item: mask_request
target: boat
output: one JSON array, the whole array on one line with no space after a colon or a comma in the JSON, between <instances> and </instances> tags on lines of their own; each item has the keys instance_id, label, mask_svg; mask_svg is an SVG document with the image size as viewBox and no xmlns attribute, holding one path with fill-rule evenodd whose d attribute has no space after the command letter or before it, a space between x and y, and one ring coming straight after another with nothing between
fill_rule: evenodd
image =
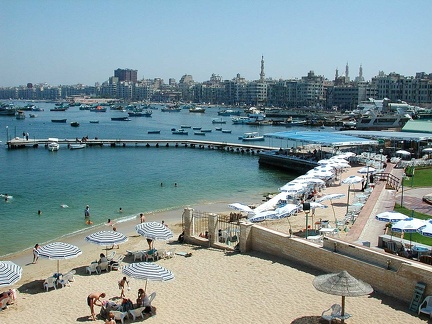
<instances>
[{"instance_id":1,"label":"boat","mask_svg":"<svg viewBox=\"0 0 432 324\"><path fill-rule=\"evenodd\" d=\"M150 130L146 133L151 134L160 134L160 130Z\"/></svg>"},{"instance_id":2,"label":"boat","mask_svg":"<svg viewBox=\"0 0 432 324\"><path fill-rule=\"evenodd\" d=\"M290 119L292 120L285 122L287 123L281 123L281 125L285 125L286 127L303 126L307 124L307 121L305 120L294 120Z\"/></svg>"},{"instance_id":3,"label":"boat","mask_svg":"<svg viewBox=\"0 0 432 324\"><path fill-rule=\"evenodd\" d=\"M91 107L89 110L93 112L105 112L107 111L107 107L103 107L99 105L95 107Z\"/></svg>"},{"instance_id":4,"label":"boat","mask_svg":"<svg viewBox=\"0 0 432 324\"><path fill-rule=\"evenodd\" d=\"M0 104L0 116L15 116L16 110L16 108L11 104Z\"/></svg>"},{"instance_id":5,"label":"boat","mask_svg":"<svg viewBox=\"0 0 432 324\"><path fill-rule=\"evenodd\" d=\"M179 105L175 104L170 104L162 108L161 109L162 112L180 112L182 109Z\"/></svg>"},{"instance_id":6,"label":"boat","mask_svg":"<svg viewBox=\"0 0 432 324\"><path fill-rule=\"evenodd\" d=\"M194 113L205 113L205 111L206 109L202 107L191 107L193 108L189 108L189 112Z\"/></svg>"},{"instance_id":7,"label":"boat","mask_svg":"<svg viewBox=\"0 0 432 324\"><path fill-rule=\"evenodd\" d=\"M69 124L73 127L79 127L79 123L76 121L74 121Z\"/></svg>"},{"instance_id":8,"label":"boat","mask_svg":"<svg viewBox=\"0 0 432 324\"><path fill-rule=\"evenodd\" d=\"M225 120L222 118L213 118L212 121L213 124L226 124L226 120Z\"/></svg>"},{"instance_id":9,"label":"boat","mask_svg":"<svg viewBox=\"0 0 432 324\"><path fill-rule=\"evenodd\" d=\"M188 135L188 131L187 131L184 129L177 129L173 128L172 130L171 128L172 134L179 135Z\"/></svg>"},{"instance_id":10,"label":"boat","mask_svg":"<svg viewBox=\"0 0 432 324\"><path fill-rule=\"evenodd\" d=\"M372 110L371 110L366 114L362 115L357 121L355 128L358 130L377 130L398 129L402 129L408 120L413 119L407 114L391 113L379 114Z\"/></svg>"},{"instance_id":11,"label":"boat","mask_svg":"<svg viewBox=\"0 0 432 324\"><path fill-rule=\"evenodd\" d=\"M69 149L73 150L76 149L82 149L86 147L86 144L82 143L78 143L80 144L69 144Z\"/></svg>"},{"instance_id":12,"label":"boat","mask_svg":"<svg viewBox=\"0 0 432 324\"><path fill-rule=\"evenodd\" d=\"M30 118L35 118L38 116L35 114L30 113L30 115L29 113Z\"/></svg>"},{"instance_id":13,"label":"boat","mask_svg":"<svg viewBox=\"0 0 432 324\"><path fill-rule=\"evenodd\" d=\"M51 122L56 123L66 123L67 119L52 119Z\"/></svg>"},{"instance_id":14,"label":"boat","mask_svg":"<svg viewBox=\"0 0 432 324\"><path fill-rule=\"evenodd\" d=\"M150 110L146 110L148 111L136 111L128 112L129 117L151 117L152 115L152 111Z\"/></svg>"},{"instance_id":15,"label":"boat","mask_svg":"<svg viewBox=\"0 0 432 324\"><path fill-rule=\"evenodd\" d=\"M203 128L201 127L194 127L191 129L196 130L200 130Z\"/></svg>"},{"instance_id":16,"label":"boat","mask_svg":"<svg viewBox=\"0 0 432 324\"><path fill-rule=\"evenodd\" d=\"M16 119L22 120L20 119L25 119L25 115L24 111L20 110L19 109L16 113Z\"/></svg>"},{"instance_id":17,"label":"boat","mask_svg":"<svg viewBox=\"0 0 432 324\"><path fill-rule=\"evenodd\" d=\"M240 136L237 138L243 141L264 141L264 136L261 136L257 133L259 132L247 132L249 133L244 133L244 135L242 136Z\"/></svg>"},{"instance_id":18,"label":"boat","mask_svg":"<svg viewBox=\"0 0 432 324\"><path fill-rule=\"evenodd\" d=\"M231 133L232 131L233 130L223 129L220 131L223 133Z\"/></svg>"},{"instance_id":19,"label":"boat","mask_svg":"<svg viewBox=\"0 0 432 324\"><path fill-rule=\"evenodd\" d=\"M182 125L179 127L183 129L190 128L192 127L189 125Z\"/></svg>"},{"instance_id":20,"label":"boat","mask_svg":"<svg viewBox=\"0 0 432 324\"><path fill-rule=\"evenodd\" d=\"M238 116L240 117L232 117L232 123L235 124L248 124L246 123L250 122L250 118L248 117L242 116Z\"/></svg>"},{"instance_id":21,"label":"boat","mask_svg":"<svg viewBox=\"0 0 432 324\"><path fill-rule=\"evenodd\" d=\"M126 116L122 116L124 117L111 117L111 121L129 121L132 119L130 119Z\"/></svg>"},{"instance_id":22,"label":"boat","mask_svg":"<svg viewBox=\"0 0 432 324\"><path fill-rule=\"evenodd\" d=\"M201 132L208 133L212 132L212 130L210 129L201 129Z\"/></svg>"},{"instance_id":23,"label":"boat","mask_svg":"<svg viewBox=\"0 0 432 324\"><path fill-rule=\"evenodd\" d=\"M224 110L218 111L218 115L223 116L239 116L241 113L241 111L237 111L230 109L226 109Z\"/></svg>"},{"instance_id":24,"label":"boat","mask_svg":"<svg viewBox=\"0 0 432 324\"><path fill-rule=\"evenodd\" d=\"M95 123L99 123L99 120L90 120L90 123L97 124Z\"/></svg>"},{"instance_id":25,"label":"boat","mask_svg":"<svg viewBox=\"0 0 432 324\"><path fill-rule=\"evenodd\" d=\"M218 131L222 131L222 127L216 127L215 130Z\"/></svg>"},{"instance_id":26,"label":"boat","mask_svg":"<svg viewBox=\"0 0 432 324\"><path fill-rule=\"evenodd\" d=\"M196 131L195 130L194 135L198 135L205 136L206 133L202 131Z\"/></svg>"},{"instance_id":27,"label":"boat","mask_svg":"<svg viewBox=\"0 0 432 324\"><path fill-rule=\"evenodd\" d=\"M49 151L58 151L60 146L58 142L58 138L48 138L49 143L48 143L47 147Z\"/></svg>"}]
</instances>

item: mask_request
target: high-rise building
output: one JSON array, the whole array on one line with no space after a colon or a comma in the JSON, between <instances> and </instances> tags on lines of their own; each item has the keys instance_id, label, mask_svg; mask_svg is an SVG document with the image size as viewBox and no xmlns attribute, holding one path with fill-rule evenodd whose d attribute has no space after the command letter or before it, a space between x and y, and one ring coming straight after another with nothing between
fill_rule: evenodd
<instances>
[{"instance_id":1,"label":"high-rise building","mask_svg":"<svg viewBox=\"0 0 432 324\"><path fill-rule=\"evenodd\" d=\"M127 69L121 69L119 68L114 71L114 77L116 77L118 78L120 82L124 81L136 83L137 81L137 70Z\"/></svg>"}]
</instances>

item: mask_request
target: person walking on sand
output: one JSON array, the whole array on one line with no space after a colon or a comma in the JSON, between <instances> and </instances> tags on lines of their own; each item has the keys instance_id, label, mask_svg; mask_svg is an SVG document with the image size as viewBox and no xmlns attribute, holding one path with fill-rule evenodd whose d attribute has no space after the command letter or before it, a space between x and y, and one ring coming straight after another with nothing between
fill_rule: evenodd
<instances>
[{"instance_id":1,"label":"person walking on sand","mask_svg":"<svg viewBox=\"0 0 432 324\"><path fill-rule=\"evenodd\" d=\"M104 298L105 298L106 294L104 293L94 292L87 296L87 303L90 308L91 312L91 317L93 321L96 321L95 313L94 309L94 305L101 306L102 306L102 301L99 299Z\"/></svg>"},{"instance_id":2,"label":"person walking on sand","mask_svg":"<svg viewBox=\"0 0 432 324\"><path fill-rule=\"evenodd\" d=\"M33 262L31 263L36 264L39 256L37 250L40 248L39 244L36 244L33 249Z\"/></svg>"},{"instance_id":3,"label":"person walking on sand","mask_svg":"<svg viewBox=\"0 0 432 324\"><path fill-rule=\"evenodd\" d=\"M120 288L121 292L120 298L124 298L125 296L125 291L124 293L125 285L126 283L129 287L126 277L123 277L121 281L118 282L119 290Z\"/></svg>"}]
</instances>

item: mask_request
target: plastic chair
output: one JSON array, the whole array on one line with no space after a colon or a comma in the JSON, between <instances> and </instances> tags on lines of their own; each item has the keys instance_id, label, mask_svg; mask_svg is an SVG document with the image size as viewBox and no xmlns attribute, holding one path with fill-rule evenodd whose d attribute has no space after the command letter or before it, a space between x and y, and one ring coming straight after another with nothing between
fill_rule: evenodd
<instances>
[{"instance_id":1,"label":"plastic chair","mask_svg":"<svg viewBox=\"0 0 432 324\"><path fill-rule=\"evenodd\" d=\"M97 263L91 263L89 267L88 265L86 268L86 274L87 272L91 275L94 271L97 274L99 274L98 265Z\"/></svg>"},{"instance_id":2,"label":"plastic chair","mask_svg":"<svg viewBox=\"0 0 432 324\"><path fill-rule=\"evenodd\" d=\"M149 300L148 305L143 305L146 306L151 306L152 301L153 301L156 296L156 292L154 292L149 295Z\"/></svg>"},{"instance_id":3,"label":"plastic chair","mask_svg":"<svg viewBox=\"0 0 432 324\"><path fill-rule=\"evenodd\" d=\"M145 252L141 251L134 251L136 252L132 252L134 260L135 262L138 258L141 262L142 260L142 259L145 254Z\"/></svg>"},{"instance_id":4,"label":"plastic chair","mask_svg":"<svg viewBox=\"0 0 432 324\"><path fill-rule=\"evenodd\" d=\"M45 288L47 292L49 289L50 288L54 288L56 291L56 283L57 279L53 277L50 277L46 279L43 284L44 290Z\"/></svg>"},{"instance_id":5,"label":"plastic chair","mask_svg":"<svg viewBox=\"0 0 432 324\"><path fill-rule=\"evenodd\" d=\"M109 269L109 263L108 261L106 262L102 262L98 265L99 271L99 272L103 271L107 271L108 273Z\"/></svg>"},{"instance_id":6,"label":"plastic chair","mask_svg":"<svg viewBox=\"0 0 432 324\"><path fill-rule=\"evenodd\" d=\"M325 320L326 320L330 323L331 323L333 319L342 319L341 313L342 309L340 305L338 304L334 304L328 309L323 311L321 317ZM345 313L343 317L343 319L348 319L352 315ZM328 313L330 311L331 310L330 314L325 314Z\"/></svg>"},{"instance_id":7,"label":"plastic chair","mask_svg":"<svg viewBox=\"0 0 432 324\"><path fill-rule=\"evenodd\" d=\"M64 287L67 285L70 286L70 282L75 282L74 275L76 272L77 271L73 270L64 275L62 275L61 279L57 280L57 286L59 285L63 285L61 286Z\"/></svg>"},{"instance_id":8,"label":"plastic chair","mask_svg":"<svg viewBox=\"0 0 432 324\"><path fill-rule=\"evenodd\" d=\"M108 257L106 257L108 261L114 260L112 259L115 257L116 253L116 251L113 251L108 255L106 256Z\"/></svg>"},{"instance_id":9,"label":"plastic chair","mask_svg":"<svg viewBox=\"0 0 432 324\"><path fill-rule=\"evenodd\" d=\"M128 312L112 311L111 312L114 316L115 320L119 320L124 324L124 318L127 317L128 313Z\"/></svg>"},{"instance_id":10,"label":"plastic chair","mask_svg":"<svg viewBox=\"0 0 432 324\"><path fill-rule=\"evenodd\" d=\"M130 315L131 314L133 318L133 320L137 320L135 319L141 316L144 320L143 310L144 312L145 307L140 307L135 309L129 310Z\"/></svg>"},{"instance_id":11,"label":"plastic chair","mask_svg":"<svg viewBox=\"0 0 432 324\"><path fill-rule=\"evenodd\" d=\"M148 251L145 254L145 259L146 263L151 257L152 261L153 261L157 260L158 256L158 251L154 249L152 249Z\"/></svg>"},{"instance_id":12,"label":"plastic chair","mask_svg":"<svg viewBox=\"0 0 432 324\"><path fill-rule=\"evenodd\" d=\"M420 315L420 313L428 314L431 319L432 317L432 296L427 296L424 300L420 306L418 311L418 315Z\"/></svg>"},{"instance_id":13,"label":"plastic chair","mask_svg":"<svg viewBox=\"0 0 432 324\"><path fill-rule=\"evenodd\" d=\"M118 270L121 266L121 264L125 256L124 255L120 255L116 260L112 260L109 265L111 271L112 270Z\"/></svg>"}]
</instances>

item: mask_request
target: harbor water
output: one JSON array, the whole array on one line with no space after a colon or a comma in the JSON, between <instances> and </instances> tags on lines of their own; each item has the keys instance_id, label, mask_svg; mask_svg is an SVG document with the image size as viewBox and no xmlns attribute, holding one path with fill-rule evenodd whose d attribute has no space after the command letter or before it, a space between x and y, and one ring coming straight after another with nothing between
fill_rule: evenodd
<instances>
[{"instance_id":1,"label":"harbor water","mask_svg":"<svg viewBox=\"0 0 432 324\"><path fill-rule=\"evenodd\" d=\"M83 137L107 139L175 139L194 139L193 131L189 130L189 136L171 135L171 129L186 125L211 129L205 136L206 140L233 143L241 143L237 138L245 132L257 131L261 134L285 130L283 126L266 126L232 125L229 116L225 125L212 124L212 118L217 117L218 107L208 108L205 113L190 113L187 109L174 113L163 112L159 109L153 110L152 117L136 117L127 122L112 121L110 117L128 114L118 111L98 113L73 107L64 112L50 111L54 103L35 103L45 110L36 112L37 118L29 118L28 113L25 119L19 120L13 117L0 117L0 138L3 142L0 157L2 168L0 175L0 193L14 197L0 202L1 236L0 257L20 250L87 229L84 218L84 207L89 204L91 220L95 225L104 223L109 219L119 221L134 218L141 212L147 213L205 203L212 201L249 202L250 197L276 191L282 185L293 179L295 175L272 169L259 167L257 155L205 149L178 147L136 147L132 145L124 147L90 147L78 150L70 150L64 145L56 152L50 152L44 147L9 150L5 147L6 138L21 137L28 132L30 140L53 137L70 139ZM267 139L258 145L277 147L291 145L286 143L272 143ZM51 119L67 118L67 124L52 123ZM223 133L214 129L219 126L230 129L233 133ZM160 129L160 134L147 134L148 130ZM79 122L80 127L70 127L72 120ZM97 119L99 123L89 123Z\"/></svg>"}]
</instances>

